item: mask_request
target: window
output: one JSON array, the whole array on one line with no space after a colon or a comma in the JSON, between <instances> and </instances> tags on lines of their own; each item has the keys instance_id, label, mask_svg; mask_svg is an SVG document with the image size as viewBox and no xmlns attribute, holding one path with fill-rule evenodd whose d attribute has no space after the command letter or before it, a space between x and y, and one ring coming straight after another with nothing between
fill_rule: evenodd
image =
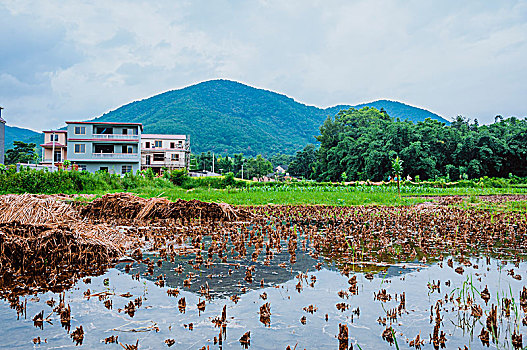
<instances>
[{"instance_id":1,"label":"window","mask_svg":"<svg viewBox=\"0 0 527 350\"><path fill-rule=\"evenodd\" d=\"M175 148L175 142L170 142L170 148L173 149Z\"/></svg>"},{"instance_id":2,"label":"window","mask_svg":"<svg viewBox=\"0 0 527 350\"><path fill-rule=\"evenodd\" d=\"M160 140L156 140L155 143L155 148L162 148L162 141Z\"/></svg>"},{"instance_id":3,"label":"window","mask_svg":"<svg viewBox=\"0 0 527 350\"><path fill-rule=\"evenodd\" d=\"M50 137L50 141L53 141L58 142L58 135L56 134L51 134Z\"/></svg>"},{"instance_id":4,"label":"window","mask_svg":"<svg viewBox=\"0 0 527 350\"><path fill-rule=\"evenodd\" d=\"M86 153L86 149L85 144L75 144L74 149L74 153Z\"/></svg>"},{"instance_id":5,"label":"window","mask_svg":"<svg viewBox=\"0 0 527 350\"><path fill-rule=\"evenodd\" d=\"M55 162L61 162L62 160L62 154L61 150L55 150L54 159Z\"/></svg>"},{"instance_id":6,"label":"window","mask_svg":"<svg viewBox=\"0 0 527 350\"><path fill-rule=\"evenodd\" d=\"M164 161L164 154L162 153L155 153L153 156L153 161Z\"/></svg>"},{"instance_id":7,"label":"window","mask_svg":"<svg viewBox=\"0 0 527 350\"><path fill-rule=\"evenodd\" d=\"M124 174L132 172L132 166L130 165L124 165L123 164L121 173Z\"/></svg>"},{"instance_id":8,"label":"window","mask_svg":"<svg viewBox=\"0 0 527 350\"><path fill-rule=\"evenodd\" d=\"M174 161L179 161L179 154L175 153L177 154L172 154L171 156L171 160Z\"/></svg>"},{"instance_id":9,"label":"window","mask_svg":"<svg viewBox=\"0 0 527 350\"><path fill-rule=\"evenodd\" d=\"M145 148L150 148L150 142L145 142Z\"/></svg>"},{"instance_id":10,"label":"window","mask_svg":"<svg viewBox=\"0 0 527 350\"><path fill-rule=\"evenodd\" d=\"M110 144L95 144L93 145L94 149L94 153L115 153L114 150L114 145Z\"/></svg>"},{"instance_id":11,"label":"window","mask_svg":"<svg viewBox=\"0 0 527 350\"><path fill-rule=\"evenodd\" d=\"M137 135L137 128L125 128L122 130L122 134L125 135Z\"/></svg>"},{"instance_id":12,"label":"window","mask_svg":"<svg viewBox=\"0 0 527 350\"><path fill-rule=\"evenodd\" d=\"M133 153L133 147L130 145L123 145L122 148L122 153L127 153L129 154Z\"/></svg>"},{"instance_id":13,"label":"window","mask_svg":"<svg viewBox=\"0 0 527 350\"><path fill-rule=\"evenodd\" d=\"M74 134L77 135L85 135L86 133L86 127L82 126L76 126L74 129Z\"/></svg>"},{"instance_id":14,"label":"window","mask_svg":"<svg viewBox=\"0 0 527 350\"><path fill-rule=\"evenodd\" d=\"M78 165L79 172L80 171L85 171L87 170L87 166L85 165Z\"/></svg>"},{"instance_id":15,"label":"window","mask_svg":"<svg viewBox=\"0 0 527 350\"><path fill-rule=\"evenodd\" d=\"M108 167L100 167L99 171L102 172L108 172Z\"/></svg>"},{"instance_id":16,"label":"window","mask_svg":"<svg viewBox=\"0 0 527 350\"><path fill-rule=\"evenodd\" d=\"M113 128L109 127L96 127L95 130L96 134L104 134L109 135L113 134Z\"/></svg>"}]
</instances>

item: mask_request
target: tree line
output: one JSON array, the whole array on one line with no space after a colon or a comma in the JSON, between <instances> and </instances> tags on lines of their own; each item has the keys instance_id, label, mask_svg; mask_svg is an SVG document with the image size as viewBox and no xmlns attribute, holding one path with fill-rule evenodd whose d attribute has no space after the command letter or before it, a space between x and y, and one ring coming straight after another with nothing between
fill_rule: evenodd
<instances>
[{"instance_id":1,"label":"tree line","mask_svg":"<svg viewBox=\"0 0 527 350\"><path fill-rule=\"evenodd\" d=\"M242 153L236 154L232 157L228 155L218 155L214 154L210 152L203 152L200 154L192 155L190 161L190 170L201 170L212 171L223 174L232 173L237 177L247 179L260 178L274 172L272 163L261 155L246 158Z\"/></svg>"},{"instance_id":2,"label":"tree line","mask_svg":"<svg viewBox=\"0 0 527 350\"><path fill-rule=\"evenodd\" d=\"M320 144L318 148L310 144L293 157L289 165L289 172L295 176L322 181L369 180L377 181L384 180L393 175L392 162L398 155L405 165L404 175L423 180L434 180L441 177L452 180L484 177L507 177L511 175L527 178L527 120L514 117L504 119L498 115L493 124L480 126L477 120L472 121L461 116L456 117L450 125L431 119L416 123L392 118L384 111L366 107L359 110L352 108L341 111L333 118L329 116L320 128L320 135L316 137Z\"/></svg>"}]
</instances>

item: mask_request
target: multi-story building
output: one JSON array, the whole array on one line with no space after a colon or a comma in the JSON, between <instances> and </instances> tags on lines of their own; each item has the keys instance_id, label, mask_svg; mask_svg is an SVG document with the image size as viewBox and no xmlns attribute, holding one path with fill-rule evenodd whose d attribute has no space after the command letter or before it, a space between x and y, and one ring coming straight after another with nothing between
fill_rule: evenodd
<instances>
[{"instance_id":1,"label":"multi-story building","mask_svg":"<svg viewBox=\"0 0 527 350\"><path fill-rule=\"evenodd\" d=\"M86 170L92 172L101 170L111 172L109 173L124 174L130 172L135 172L140 169L141 159L140 144L141 140L142 124L136 123L94 122L66 122L67 126L67 159L79 166L79 170Z\"/></svg>"},{"instance_id":2,"label":"multi-story building","mask_svg":"<svg viewBox=\"0 0 527 350\"><path fill-rule=\"evenodd\" d=\"M41 164L48 166L58 163L62 163L67 157L67 131L63 130L51 130L47 131L43 131L44 135L44 143L40 145L42 148L42 159Z\"/></svg>"},{"instance_id":3,"label":"multi-story building","mask_svg":"<svg viewBox=\"0 0 527 350\"><path fill-rule=\"evenodd\" d=\"M165 168L168 169L181 169L188 168L190 156L190 139L189 135L176 135L154 134L143 134L141 138L141 167L144 169L151 168L154 172L159 173Z\"/></svg>"}]
</instances>

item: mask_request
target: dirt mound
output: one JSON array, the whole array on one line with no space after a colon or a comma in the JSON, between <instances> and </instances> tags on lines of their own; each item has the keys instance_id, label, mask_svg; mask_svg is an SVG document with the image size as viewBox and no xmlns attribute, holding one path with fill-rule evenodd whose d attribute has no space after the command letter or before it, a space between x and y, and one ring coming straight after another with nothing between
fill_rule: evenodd
<instances>
[{"instance_id":1,"label":"dirt mound","mask_svg":"<svg viewBox=\"0 0 527 350\"><path fill-rule=\"evenodd\" d=\"M105 195L84 206L80 211L80 216L99 222L107 222L125 224L135 224L158 220L175 219L179 219L183 221L189 221L193 219L208 221L237 220L243 220L250 216L247 212L234 208L227 204L223 203L209 203L196 200L187 201L183 200L179 200L172 202L164 198L154 198L146 199L132 195L128 193L118 193Z\"/></svg>"}]
</instances>

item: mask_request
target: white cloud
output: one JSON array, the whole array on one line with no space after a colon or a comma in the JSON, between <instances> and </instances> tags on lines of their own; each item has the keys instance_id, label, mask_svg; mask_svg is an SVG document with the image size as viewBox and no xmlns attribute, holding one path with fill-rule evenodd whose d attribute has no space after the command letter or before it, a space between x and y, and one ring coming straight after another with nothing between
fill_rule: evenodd
<instances>
[{"instance_id":1,"label":"white cloud","mask_svg":"<svg viewBox=\"0 0 527 350\"><path fill-rule=\"evenodd\" d=\"M131 101L207 79L227 78L284 93L306 103L324 106L346 103L351 104L383 98L395 99L428 108L447 117L463 114L490 123L496 114L525 116L527 37L527 2L522 0L493 2L467 1L383 0L337 1L280 1L276 0L244 1L94 1L6 1L0 7L5 25L0 26L0 45L9 49L0 51L0 103L6 107L5 116L11 124L38 129L55 127L70 119L89 119Z\"/></svg>"}]
</instances>

